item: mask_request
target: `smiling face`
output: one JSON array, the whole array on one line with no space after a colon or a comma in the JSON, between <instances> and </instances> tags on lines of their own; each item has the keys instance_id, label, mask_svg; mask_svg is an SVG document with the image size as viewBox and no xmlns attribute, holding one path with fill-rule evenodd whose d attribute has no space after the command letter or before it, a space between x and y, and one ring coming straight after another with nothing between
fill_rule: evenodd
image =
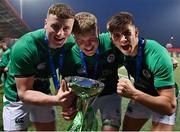
<instances>
[{"instance_id":1,"label":"smiling face","mask_svg":"<svg viewBox=\"0 0 180 132\"><path fill-rule=\"evenodd\" d=\"M121 52L125 55L130 56L135 56L137 54L138 44L138 30L134 25L128 24L127 24L122 31L123 32L116 32L110 33L111 35L111 39L117 48L119 48Z\"/></svg>"},{"instance_id":2,"label":"smiling face","mask_svg":"<svg viewBox=\"0 0 180 132\"><path fill-rule=\"evenodd\" d=\"M99 44L98 31L92 30L92 31L82 34L76 34L75 37L77 43L79 47L85 55L89 56L93 56L95 54Z\"/></svg>"},{"instance_id":3,"label":"smiling face","mask_svg":"<svg viewBox=\"0 0 180 132\"><path fill-rule=\"evenodd\" d=\"M61 19L57 18L57 16L52 14L51 13L45 21L45 25L44 27L46 30L46 34L48 37L48 43L49 41L48 46L51 48L57 48L62 47L68 38L71 33L74 21L75 20L71 18L69 19Z\"/></svg>"},{"instance_id":4,"label":"smiling face","mask_svg":"<svg viewBox=\"0 0 180 132\"><path fill-rule=\"evenodd\" d=\"M79 47L85 55L90 56L92 56L96 54L96 51L98 47L99 43L99 30L97 24L97 18L92 14L88 12L80 12L75 15L75 21L73 29L73 32L77 43Z\"/></svg>"},{"instance_id":5,"label":"smiling face","mask_svg":"<svg viewBox=\"0 0 180 132\"><path fill-rule=\"evenodd\" d=\"M61 3L56 3L58 4L54 4L48 9L47 18L48 19L45 19L44 29L46 30L46 34L48 38L48 46L51 48L57 48L62 47L68 38L71 33L73 27L74 21L75 13L71 8L71 7L65 4Z\"/></svg>"}]
</instances>

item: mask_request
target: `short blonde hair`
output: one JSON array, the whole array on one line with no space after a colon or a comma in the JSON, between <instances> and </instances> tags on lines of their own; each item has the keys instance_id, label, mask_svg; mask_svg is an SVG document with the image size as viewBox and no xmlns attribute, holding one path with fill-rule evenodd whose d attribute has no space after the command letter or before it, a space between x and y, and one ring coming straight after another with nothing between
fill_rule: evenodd
<instances>
[{"instance_id":1,"label":"short blonde hair","mask_svg":"<svg viewBox=\"0 0 180 132\"><path fill-rule=\"evenodd\" d=\"M134 25L133 15L131 13L127 12L121 12L111 17L109 21L107 23L107 30L112 33L120 31L122 31L127 24L131 24Z\"/></svg>"},{"instance_id":2,"label":"short blonde hair","mask_svg":"<svg viewBox=\"0 0 180 132\"><path fill-rule=\"evenodd\" d=\"M81 34L86 33L90 31L98 29L97 28L97 18L95 17L96 16L88 12L80 12L75 15L75 20L73 30L72 32L75 34Z\"/></svg>"}]
</instances>

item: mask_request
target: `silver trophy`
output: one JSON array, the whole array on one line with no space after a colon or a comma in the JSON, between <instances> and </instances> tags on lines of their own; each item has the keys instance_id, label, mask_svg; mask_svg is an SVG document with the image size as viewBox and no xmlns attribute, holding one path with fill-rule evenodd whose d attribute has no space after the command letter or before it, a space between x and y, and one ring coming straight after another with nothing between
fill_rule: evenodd
<instances>
[{"instance_id":1,"label":"silver trophy","mask_svg":"<svg viewBox=\"0 0 180 132\"><path fill-rule=\"evenodd\" d=\"M68 129L68 131L95 131L97 128L97 123L96 119L95 114L91 106L91 105L95 99L102 91L104 87L104 85L103 83L96 80L91 79L83 77L75 76L69 76L71 77L66 77L65 79L69 87L73 89L71 90L74 91L78 97L77 104L78 112L74 120Z\"/></svg>"}]
</instances>

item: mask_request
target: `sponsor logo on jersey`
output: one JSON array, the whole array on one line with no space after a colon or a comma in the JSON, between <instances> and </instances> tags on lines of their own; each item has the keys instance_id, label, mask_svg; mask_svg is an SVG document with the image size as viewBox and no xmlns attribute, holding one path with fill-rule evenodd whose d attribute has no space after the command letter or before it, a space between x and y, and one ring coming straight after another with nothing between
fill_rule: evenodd
<instances>
[{"instance_id":1,"label":"sponsor logo on jersey","mask_svg":"<svg viewBox=\"0 0 180 132\"><path fill-rule=\"evenodd\" d=\"M17 117L16 119L15 117L15 122L16 124L20 124L24 123L24 118L22 117Z\"/></svg>"},{"instance_id":2,"label":"sponsor logo on jersey","mask_svg":"<svg viewBox=\"0 0 180 132\"><path fill-rule=\"evenodd\" d=\"M115 60L115 55L112 53L108 55L107 60L108 63L113 63Z\"/></svg>"},{"instance_id":3,"label":"sponsor logo on jersey","mask_svg":"<svg viewBox=\"0 0 180 132\"><path fill-rule=\"evenodd\" d=\"M148 70L144 69L142 70L143 76L146 76L144 77L148 79L151 78L151 74Z\"/></svg>"},{"instance_id":4,"label":"sponsor logo on jersey","mask_svg":"<svg viewBox=\"0 0 180 132\"><path fill-rule=\"evenodd\" d=\"M45 69L46 65L46 63L41 63L37 65L37 69L40 70L41 70Z\"/></svg>"}]
</instances>

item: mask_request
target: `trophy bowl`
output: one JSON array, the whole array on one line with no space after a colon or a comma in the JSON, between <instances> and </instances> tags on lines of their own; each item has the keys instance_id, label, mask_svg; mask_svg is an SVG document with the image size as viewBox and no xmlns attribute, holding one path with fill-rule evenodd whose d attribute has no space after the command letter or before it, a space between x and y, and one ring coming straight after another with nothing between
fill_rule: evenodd
<instances>
[{"instance_id":1,"label":"trophy bowl","mask_svg":"<svg viewBox=\"0 0 180 132\"><path fill-rule=\"evenodd\" d=\"M65 79L69 87L72 88L72 89L77 95L78 96L82 98L87 98L95 96L101 93L104 87L104 83L103 83L99 81L88 78L76 76L68 76L70 77L65 77Z\"/></svg>"},{"instance_id":2,"label":"trophy bowl","mask_svg":"<svg viewBox=\"0 0 180 132\"><path fill-rule=\"evenodd\" d=\"M78 97L76 104L77 109L78 107L78 112L74 120L70 126L69 125L68 131L96 131L97 129L97 120L95 116L95 114L91 106L91 105L96 98L102 91L104 88L104 83L103 83L99 81L88 78L76 76L68 76L70 77L65 77L65 81L66 81L68 86L75 92Z\"/></svg>"}]
</instances>

